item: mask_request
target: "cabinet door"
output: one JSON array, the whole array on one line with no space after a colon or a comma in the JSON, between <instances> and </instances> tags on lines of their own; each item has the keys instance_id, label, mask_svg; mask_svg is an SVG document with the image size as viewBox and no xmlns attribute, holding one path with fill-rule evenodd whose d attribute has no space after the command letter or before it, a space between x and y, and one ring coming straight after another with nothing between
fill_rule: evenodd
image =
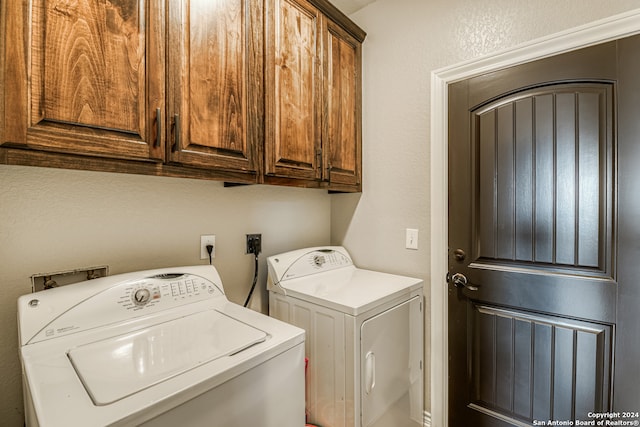
<instances>
[{"instance_id":1,"label":"cabinet door","mask_svg":"<svg viewBox=\"0 0 640 427\"><path fill-rule=\"evenodd\" d=\"M268 57L266 69L267 95L265 160L266 174L287 177L309 179L320 179L321 175L321 117L322 87L321 62L321 14L315 7L305 0L269 0L267 47Z\"/></svg>"},{"instance_id":2,"label":"cabinet door","mask_svg":"<svg viewBox=\"0 0 640 427\"><path fill-rule=\"evenodd\" d=\"M169 96L171 128L170 132L169 157L171 161L192 166L247 171L257 171L262 135L263 98L262 69L262 9L261 2L246 0L228 0L208 1L182 0L169 3Z\"/></svg>"},{"instance_id":3,"label":"cabinet door","mask_svg":"<svg viewBox=\"0 0 640 427\"><path fill-rule=\"evenodd\" d=\"M5 103L4 120L7 125L1 143L25 144L31 148L120 158L163 159L162 138L156 131L162 124L164 105L164 44L162 40L164 13L162 2L139 0L125 0L117 2L77 1L52 2L43 0L23 1L7 2L5 13L7 42L4 71Z\"/></svg>"},{"instance_id":4,"label":"cabinet door","mask_svg":"<svg viewBox=\"0 0 640 427\"><path fill-rule=\"evenodd\" d=\"M361 43L332 21L327 20L324 66L325 119L323 125L323 155L324 179L329 181L330 188L345 185L359 187L361 182Z\"/></svg>"}]
</instances>

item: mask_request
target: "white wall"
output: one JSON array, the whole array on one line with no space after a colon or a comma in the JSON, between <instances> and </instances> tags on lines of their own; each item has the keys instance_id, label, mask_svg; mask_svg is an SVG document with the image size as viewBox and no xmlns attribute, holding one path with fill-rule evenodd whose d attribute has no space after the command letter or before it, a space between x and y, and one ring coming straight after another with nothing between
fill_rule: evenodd
<instances>
[{"instance_id":1,"label":"white wall","mask_svg":"<svg viewBox=\"0 0 640 427\"><path fill-rule=\"evenodd\" d=\"M23 426L21 383L17 344L16 301L19 296L31 292L31 274L108 264L111 274L160 267L201 264L199 246L201 234L216 234L216 257L214 261L230 299L240 304L244 302L253 277L253 257L245 254L245 233L263 233L263 252L260 258L259 286L262 292L256 291L251 306L266 312L266 256L302 247L330 244L330 198L326 191L265 186L249 186L226 188L219 182L0 165L0 380L2 384L0 395L0 426Z\"/></svg>"},{"instance_id":2,"label":"white wall","mask_svg":"<svg viewBox=\"0 0 640 427\"><path fill-rule=\"evenodd\" d=\"M640 0L379 0L349 16L368 33L363 49L363 193L359 195L333 195L331 207L331 243L345 245L359 265L380 270L417 276L426 280L425 295L429 302L430 259L429 130L430 114L430 75L433 70L472 59L589 22L640 7ZM404 228L420 228L420 249L415 251L404 249ZM426 411L430 409L429 371L427 372L425 386ZM429 322L427 318L425 367L429 367Z\"/></svg>"}]
</instances>

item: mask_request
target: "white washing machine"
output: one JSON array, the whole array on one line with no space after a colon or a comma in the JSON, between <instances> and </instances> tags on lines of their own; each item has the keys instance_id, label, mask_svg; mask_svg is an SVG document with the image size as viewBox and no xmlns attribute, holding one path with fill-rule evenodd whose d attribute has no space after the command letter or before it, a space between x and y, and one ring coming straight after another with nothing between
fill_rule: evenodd
<instances>
[{"instance_id":1,"label":"white washing machine","mask_svg":"<svg viewBox=\"0 0 640 427\"><path fill-rule=\"evenodd\" d=\"M423 282L418 279L356 268L346 250L341 247L319 247L294 251L267 258L269 273L268 280L270 315L306 330L306 354L308 361L306 396L309 421L322 426L344 427L414 427L423 425Z\"/></svg>"},{"instance_id":2,"label":"white washing machine","mask_svg":"<svg viewBox=\"0 0 640 427\"><path fill-rule=\"evenodd\" d=\"M218 272L211 265L154 270L111 276L22 296L18 301L19 336L27 426L192 426L245 427L249 426L298 427L304 425L304 331L300 329L229 302L226 298Z\"/></svg>"}]
</instances>

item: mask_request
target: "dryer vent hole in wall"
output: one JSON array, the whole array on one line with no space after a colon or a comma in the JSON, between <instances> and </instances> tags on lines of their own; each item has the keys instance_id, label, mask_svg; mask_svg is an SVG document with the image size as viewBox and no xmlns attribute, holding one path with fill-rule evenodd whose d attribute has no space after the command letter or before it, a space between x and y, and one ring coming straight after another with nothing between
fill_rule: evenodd
<instances>
[{"instance_id":1,"label":"dryer vent hole in wall","mask_svg":"<svg viewBox=\"0 0 640 427\"><path fill-rule=\"evenodd\" d=\"M104 265L105 266L100 266L80 268L74 270L70 270L46 273L39 273L31 276L32 288L32 292L36 292L62 286L103 277L108 276L108 266Z\"/></svg>"}]
</instances>

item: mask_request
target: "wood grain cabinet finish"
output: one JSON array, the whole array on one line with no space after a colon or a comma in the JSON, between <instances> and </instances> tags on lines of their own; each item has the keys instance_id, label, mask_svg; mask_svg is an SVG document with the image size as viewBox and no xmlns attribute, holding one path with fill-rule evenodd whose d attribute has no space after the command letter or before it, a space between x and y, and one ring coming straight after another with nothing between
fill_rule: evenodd
<instances>
[{"instance_id":1,"label":"wood grain cabinet finish","mask_svg":"<svg viewBox=\"0 0 640 427\"><path fill-rule=\"evenodd\" d=\"M0 4L0 163L224 180L239 183L265 183L330 189L340 191L361 191L361 44L366 34L326 0L183 0L169 1L135 0L79 1L17 0Z\"/></svg>"},{"instance_id":2,"label":"wood grain cabinet finish","mask_svg":"<svg viewBox=\"0 0 640 427\"><path fill-rule=\"evenodd\" d=\"M146 0L94 1L55 1L11 2L3 8L3 28L7 36L0 76L6 86L2 116L4 133L0 134L2 146L35 149L39 152L4 152L5 163L35 163L63 167L228 180L243 182L257 182L262 134L262 8L258 2L248 0L200 1L187 0L166 2ZM153 164L97 161L95 156L107 159L148 160ZM81 159L41 154L50 152L87 156ZM180 169L176 166L196 167L200 170Z\"/></svg>"},{"instance_id":3,"label":"wood grain cabinet finish","mask_svg":"<svg viewBox=\"0 0 640 427\"><path fill-rule=\"evenodd\" d=\"M5 87L2 144L11 143L37 149L104 156L143 159L163 159L163 141L156 125L164 109L164 75L163 14L161 2L149 1L55 1L35 0L31 2L17 1L5 2L2 12L6 40L1 77Z\"/></svg>"},{"instance_id":4,"label":"wood grain cabinet finish","mask_svg":"<svg viewBox=\"0 0 640 427\"><path fill-rule=\"evenodd\" d=\"M361 185L361 90L361 42L335 23L327 20L325 33L326 37L324 57L324 103L323 142L324 146L323 155L324 176L332 188L339 188L343 186L360 189Z\"/></svg>"},{"instance_id":5,"label":"wood grain cabinet finish","mask_svg":"<svg viewBox=\"0 0 640 427\"><path fill-rule=\"evenodd\" d=\"M366 34L337 11L328 2L299 0L267 0L266 87L265 182L288 182L287 179L299 180L294 185L328 188L340 191L361 191L361 44ZM329 14L343 18L340 23L328 17Z\"/></svg>"},{"instance_id":6,"label":"wood grain cabinet finish","mask_svg":"<svg viewBox=\"0 0 640 427\"><path fill-rule=\"evenodd\" d=\"M230 169L257 173L262 141L263 93L262 80L262 18L263 10L260 2L252 0L229 0L211 1L183 0L169 2L169 41L168 72L170 77L169 104L169 117L171 122L169 156L169 161L188 165Z\"/></svg>"},{"instance_id":7,"label":"wood grain cabinet finish","mask_svg":"<svg viewBox=\"0 0 640 427\"><path fill-rule=\"evenodd\" d=\"M269 32L267 42L268 59L266 73L267 84L266 159L265 170L268 175L316 180L321 178L321 143L322 75L321 62L322 48L321 31L322 17L319 10L306 0L270 0Z\"/></svg>"}]
</instances>

